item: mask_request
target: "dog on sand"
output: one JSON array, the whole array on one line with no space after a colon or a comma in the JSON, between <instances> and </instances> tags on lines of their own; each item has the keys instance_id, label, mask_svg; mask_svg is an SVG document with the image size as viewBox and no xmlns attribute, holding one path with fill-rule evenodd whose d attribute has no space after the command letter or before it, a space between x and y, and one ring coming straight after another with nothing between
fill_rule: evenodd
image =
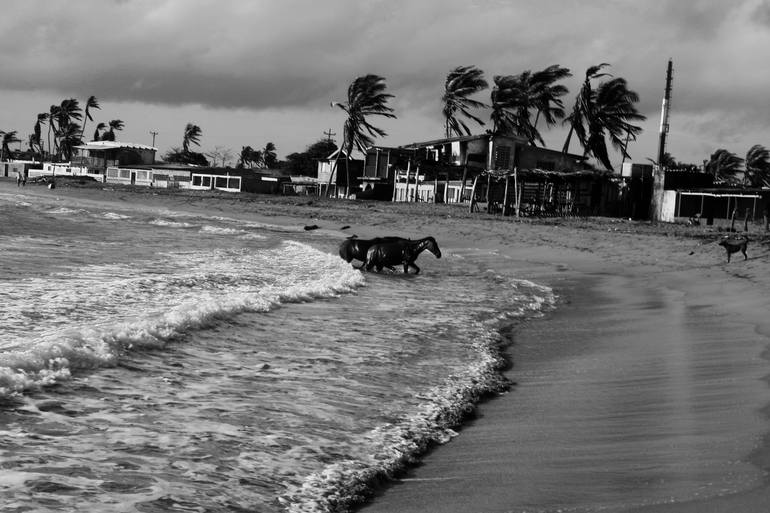
<instances>
[{"instance_id":1,"label":"dog on sand","mask_svg":"<svg viewBox=\"0 0 770 513\"><path fill-rule=\"evenodd\" d=\"M747 260L747 253L748 237L744 236L725 236L720 240L719 245L725 247L727 258L727 262L730 263L731 255L740 251L743 255L745 260Z\"/></svg>"}]
</instances>

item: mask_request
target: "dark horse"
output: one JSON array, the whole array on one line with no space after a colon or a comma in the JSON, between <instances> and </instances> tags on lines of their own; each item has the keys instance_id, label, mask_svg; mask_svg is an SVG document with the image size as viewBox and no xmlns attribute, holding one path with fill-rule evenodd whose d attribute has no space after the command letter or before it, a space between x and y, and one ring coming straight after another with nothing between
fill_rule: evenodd
<instances>
[{"instance_id":1,"label":"dark horse","mask_svg":"<svg viewBox=\"0 0 770 513\"><path fill-rule=\"evenodd\" d=\"M339 256L349 263L355 259L365 263L367 254L369 248L376 244L390 242L403 241L408 240L400 237L390 236L386 237L380 237L372 239L360 239L353 237L348 238L339 245Z\"/></svg>"},{"instance_id":2,"label":"dark horse","mask_svg":"<svg viewBox=\"0 0 770 513\"><path fill-rule=\"evenodd\" d=\"M433 237L427 237L416 241L406 240L379 243L370 247L367 253L365 265L365 269L368 271L375 267L379 273L383 267L395 268L393 266L403 264L404 273L408 273L408 269L411 267L415 269L415 274L419 273L420 269L415 262L420 253L427 249L438 258L441 258L441 252L436 241Z\"/></svg>"}]
</instances>

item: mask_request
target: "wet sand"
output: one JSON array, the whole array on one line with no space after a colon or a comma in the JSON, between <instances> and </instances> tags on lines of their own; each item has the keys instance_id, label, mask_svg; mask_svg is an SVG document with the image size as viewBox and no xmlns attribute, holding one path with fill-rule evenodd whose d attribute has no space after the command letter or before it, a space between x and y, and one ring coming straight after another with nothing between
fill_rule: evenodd
<instances>
[{"instance_id":1,"label":"wet sand","mask_svg":"<svg viewBox=\"0 0 770 513\"><path fill-rule=\"evenodd\" d=\"M205 212L279 223L309 224L359 235L435 236L445 252L462 247L495 252L526 278L552 286L563 302L555 312L516 331L510 351L514 364L508 375L517 385L508 393L479 405L477 418L463 426L459 436L425 456L422 464L386 485L362 512L533 512L560 511L719 512L764 512L770 509L767 471L770 467L768 404L770 306L766 291L770 290L768 240L753 229L748 261L737 258L727 265L723 250L713 242L721 235L712 227L653 226L611 219L515 221L481 214L471 215L457 206L334 201L316 199L187 194L95 188L49 190L27 186L25 193L74 196L83 201L144 203L149 207ZM0 181L0 193L16 193L16 187Z\"/></svg>"},{"instance_id":2,"label":"wet sand","mask_svg":"<svg viewBox=\"0 0 770 513\"><path fill-rule=\"evenodd\" d=\"M517 384L511 392L481 406L479 416L456 439L428 455L421 464L388 487L362 512L386 512L716 511L765 512L770 504L763 462L757 459L769 421L760 409L768 400L767 385L768 361L761 356L767 345L767 301L738 282L714 279L719 270L669 272L656 277L652 269L621 270L586 262L567 265L566 276L549 280L568 302L543 321L535 322L516 334L512 353L515 367L508 374ZM728 299L725 305L714 304L719 297Z\"/></svg>"}]
</instances>

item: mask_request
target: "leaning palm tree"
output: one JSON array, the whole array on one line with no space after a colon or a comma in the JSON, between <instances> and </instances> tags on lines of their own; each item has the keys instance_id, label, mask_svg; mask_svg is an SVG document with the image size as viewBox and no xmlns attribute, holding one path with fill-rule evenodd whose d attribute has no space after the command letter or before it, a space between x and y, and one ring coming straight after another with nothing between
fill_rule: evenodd
<instances>
[{"instance_id":1,"label":"leaning palm tree","mask_svg":"<svg viewBox=\"0 0 770 513\"><path fill-rule=\"evenodd\" d=\"M91 95L86 102L83 124L81 131L80 138L83 139L83 137L87 121L93 121L91 114L91 110L95 109L100 111L100 106L96 97Z\"/></svg>"},{"instance_id":2,"label":"leaning palm tree","mask_svg":"<svg viewBox=\"0 0 770 513\"><path fill-rule=\"evenodd\" d=\"M187 154L189 151L190 143L199 146L200 144L200 138L202 134L202 131L200 127L192 123L188 123L185 128L183 138L183 146L182 144L183 153Z\"/></svg>"},{"instance_id":3,"label":"leaning palm tree","mask_svg":"<svg viewBox=\"0 0 770 513\"><path fill-rule=\"evenodd\" d=\"M108 123L109 130L102 135L102 140L107 141L116 141L115 131L120 131L124 129L125 125L123 121L119 119L116 119L109 121L109 125Z\"/></svg>"},{"instance_id":4,"label":"leaning palm tree","mask_svg":"<svg viewBox=\"0 0 770 513\"><path fill-rule=\"evenodd\" d=\"M62 100L56 113L56 121L57 125L55 133L55 138L59 143L64 137L64 133L69 134L72 132L68 127L72 122L82 120L82 110L77 99L73 98ZM61 156L62 150L60 143L57 149L57 154Z\"/></svg>"},{"instance_id":5,"label":"leaning palm tree","mask_svg":"<svg viewBox=\"0 0 770 513\"><path fill-rule=\"evenodd\" d=\"M80 136L82 130L79 124L74 122L69 122L60 133L60 139L59 146L61 150L63 158L67 161L71 160L74 147L82 143Z\"/></svg>"},{"instance_id":6,"label":"leaning palm tree","mask_svg":"<svg viewBox=\"0 0 770 513\"><path fill-rule=\"evenodd\" d=\"M54 136L54 146L56 143L56 138L57 130L55 126L55 122L58 117L58 115L60 108L58 105L51 105L49 111L49 117L48 138L49 158L53 158L54 153L58 154L58 149L53 146L52 145L51 139L52 131Z\"/></svg>"},{"instance_id":7,"label":"leaning palm tree","mask_svg":"<svg viewBox=\"0 0 770 513\"><path fill-rule=\"evenodd\" d=\"M525 138L533 145L541 144L545 147L545 142L537 127L540 117L544 118L548 127L555 125L558 120L564 117L563 101L559 98L568 92L567 87L555 83L571 75L570 70L555 64L535 73L529 70L516 75L494 76L495 85L491 94L492 104L491 118L493 123L493 133L514 134Z\"/></svg>"},{"instance_id":8,"label":"leaning palm tree","mask_svg":"<svg viewBox=\"0 0 770 513\"><path fill-rule=\"evenodd\" d=\"M393 113L393 109L387 106L388 100L394 96L385 92L386 86L384 78L373 74L357 77L348 88L346 102L331 102L332 107L337 106L346 113L347 118L344 124L343 135L343 145L346 149L346 196L350 191L350 184L349 161L354 146L364 153L374 142L374 137L387 135L385 131L370 124L366 117L371 116L382 116L388 118L397 118ZM341 150L337 155L330 177L329 186L340 156Z\"/></svg>"},{"instance_id":9,"label":"leaning palm tree","mask_svg":"<svg viewBox=\"0 0 770 513\"><path fill-rule=\"evenodd\" d=\"M591 81L607 75L599 71L609 64L603 63L587 69L583 86L578 94L572 112L564 121L571 125L562 152L568 152L572 133L576 135L583 149L583 156L594 156L607 170L612 170L606 139L609 138L611 144L628 159L627 140L635 140L642 129L633 123L647 119L635 109L639 99L638 93L628 89L626 80L619 77L610 79L601 83L594 89Z\"/></svg>"},{"instance_id":10,"label":"leaning palm tree","mask_svg":"<svg viewBox=\"0 0 770 513\"><path fill-rule=\"evenodd\" d=\"M516 133L516 128L515 109L518 102L518 96L519 88L517 82L517 77L510 75L498 75L493 77L494 85L491 92L491 110L490 117L493 127L491 132L495 134L512 133Z\"/></svg>"},{"instance_id":11,"label":"leaning palm tree","mask_svg":"<svg viewBox=\"0 0 770 513\"><path fill-rule=\"evenodd\" d=\"M729 182L735 182L737 175L741 170L744 161L735 154L725 149L717 149L711 156L705 167L706 172L714 176L714 179Z\"/></svg>"},{"instance_id":12,"label":"leaning palm tree","mask_svg":"<svg viewBox=\"0 0 770 513\"><path fill-rule=\"evenodd\" d=\"M236 166L236 168L250 168L252 163L251 156L254 150L251 146L247 145L248 146L243 146L238 159Z\"/></svg>"},{"instance_id":13,"label":"leaning palm tree","mask_svg":"<svg viewBox=\"0 0 770 513\"><path fill-rule=\"evenodd\" d=\"M277 160L276 146L271 142L267 142L264 148L261 152L261 156L265 166L268 168L274 168Z\"/></svg>"},{"instance_id":14,"label":"leaning palm tree","mask_svg":"<svg viewBox=\"0 0 770 513\"><path fill-rule=\"evenodd\" d=\"M49 117L49 113L43 113L37 114L37 120L34 126L32 138L33 143L36 145L40 155L40 159L42 163L43 158L44 150L42 139L42 125L48 121Z\"/></svg>"},{"instance_id":15,"label":"leaning palm tree","mask_svg":"<svg viewBox=\"0 0 770 513\"><path fill-rule=\"evenodd\" d=\"M638 94L627 87L627 83L625 79L618 77L601 83L596 89L588 119L588 135L584 149L584 156L592 155L602 163L608 171L614 169L610 162L607 144L607 137L615 149L621 152L625 158L630 158L627 152L627 140L634 140L643 131L641 127L632 123L643 121L647 118L638 112L636 105L639 100Z\"/></svg>"},{"instance_id":16,"label":"leaning palm tree","mask_svg":"<svg viewBox=\"0 0 770 513\"><path fill-rule=\"evenodd\" d=\"M754 145L748 150L745 161L745 166L744 183L753 187L765 187L770 186L770 151L762 145Z\"/></svg>"},{"instance_id":17,"label":"leaning palm tree","mask_svg":"<svg viewBox=\"0 0 770 513\"><path fill-rule=\"evenodd\" d=\"M445 119L445 136L448 138L454 135L460 136L464 135L470 135L471 131L460 115L470 119L483 126L484 122L469 111L473 109L485 108L484 103L470 98L470 96L489 87L483 76L483 71L473 66L458 66L447 75L442 100L443 107L442 112Z\"/></svg>"},{"instance_id":18,"label":"leaning palm tree","mask_svg":"<svg viewBox=\"0 0 770 513\"><path fill-rule=\"evenodd\" d=\"M4 161L9 158L11 154L10 145L16 143L21 142L17 135L17 131L13 130L15 131L2 132L2 141L0 149L0 161Z\"/></svg>"},{"instance_id":19,"label":"leaning palm tree","mask_svg":"<svg viewBox=\"0 0 770 513\"><path fill-rule=\"evenodd\" d=\"M608 62L589 67L586 71L583 85L578 93L571 113L565 118L564 123L570 126L562 151L568 153L572 135L576 135L581 145L585 147L587 136L586 124L592 108L594 92L592 86L591 81L608 75L609 74L599 72L605 67L609 66Z\"/></svg>"},{"instance_id":20,"label":"leaning palm tree","mask_svg":"<svg viewBox=\"0 0 770 513\"><path fill-rule=\"evenodd\" d=\"M98 123L91 140L93 141L97 141L101 140L103 131L107 128L106 124L102 122Z\"/></svg>"},{"instance_id":21,"label":"leaning palm tree","mask_svg":"<svg viewBox=\"0 0 770 513\"><path fill-rule=\"evenodd\" d=\"M561 67L557 64L548 67L541 71L537 72L532 75L533 87L534 105L537 110L535 119L533 124L536 130L541 115L545 121L548 128L552 127L556 125L558 121L564 119L565 115L564 107L561 97L568 93L568 89L564 85L555 83L573 75L568 68Z\"/></svg>"}]
</instances>

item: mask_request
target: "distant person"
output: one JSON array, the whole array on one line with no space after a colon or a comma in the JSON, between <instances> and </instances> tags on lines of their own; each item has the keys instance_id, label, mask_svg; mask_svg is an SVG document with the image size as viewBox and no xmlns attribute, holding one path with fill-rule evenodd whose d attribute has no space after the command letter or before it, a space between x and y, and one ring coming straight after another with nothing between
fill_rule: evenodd
<instances>
[{"instance_id":1,"label":"distant person","mask_svg":"<svg viewBox=\"0 0 770 513\"><path fill-rule=\"evenodd\" d=\"M16 177L17 183L17 187L21 186L22 180L22 173L21 171L17 171Z\"/></svg>"},{"instance_id":2,"label":"distant person","mask_svg":"<svg viewBox=\"0 0 770 513\"><path fill-rule=\"evenodd\" d=\"M22 186L25 186L28 179L28 170L26 169L24 169L22 179Z\"/></svg>"}]
</instances>

